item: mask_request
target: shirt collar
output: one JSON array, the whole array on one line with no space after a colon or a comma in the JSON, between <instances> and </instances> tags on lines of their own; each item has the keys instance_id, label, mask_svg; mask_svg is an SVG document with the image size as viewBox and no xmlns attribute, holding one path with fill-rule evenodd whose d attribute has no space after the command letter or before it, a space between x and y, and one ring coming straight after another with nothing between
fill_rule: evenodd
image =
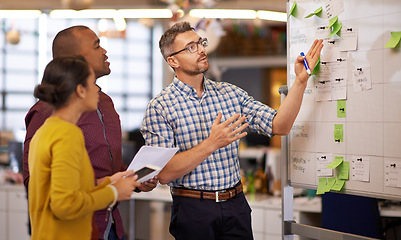
<instances>
[{"instance_id":1,"label":"shirt collar","mask_svg":"<svg viewBox=\"0 0 401 240\"><path fill-rule=\"evenodd\" d=\"M197 94L195 89L192 86L188 85L181 81L176 77L174 77L174 79L172 83L177 89L189 97L197 98ZM207 80L204 76L203 79L204 90L202 94L202 98L204 98L205 95L206 97L207 90L208 92L207 85Z\"/></svg>"}]
</instances>

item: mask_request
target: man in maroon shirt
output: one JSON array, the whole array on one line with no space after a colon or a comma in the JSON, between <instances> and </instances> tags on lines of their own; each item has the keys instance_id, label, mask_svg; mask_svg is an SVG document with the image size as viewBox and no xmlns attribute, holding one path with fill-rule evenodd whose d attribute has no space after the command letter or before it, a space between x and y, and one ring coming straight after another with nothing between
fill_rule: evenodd
<instances>
[{"instance_id":1,"label":"man in maroon shirt","mask_svg":"<svg viewBox=\"0 0 401 240\"><path fill-rule=\"evenodd\" d=\"M77 125L81 128L84 134L86 147L95 173L96 180L99 181L105 177L110 176L119 171L125 171L127 167L122 160L121 135L121 126L119 116L115 110L111 97L100 91L98 107L98 111L84 113L79 120ZM84 26L74 26L61 31L56 36L53 42L53 58L72 55L82 55L93 69L97 78L110 74L109 62L107 61L106 50L99 46L100 41L96 34L90 29ZM39 100L29 111L26 116L25 121L27 133L24 143L23 168L24 185L28 189L29 179L28 154L30 141L37 130L52 113L52 108L47 104ZM123 226L121 217L117 208L113 208L111 218L106 209L95 212L95 218L99 233L99 239L125 239ZM157 179L152 179L140 185L140 191L151 191L157 184Z\"/></svg>"}]
</instances>

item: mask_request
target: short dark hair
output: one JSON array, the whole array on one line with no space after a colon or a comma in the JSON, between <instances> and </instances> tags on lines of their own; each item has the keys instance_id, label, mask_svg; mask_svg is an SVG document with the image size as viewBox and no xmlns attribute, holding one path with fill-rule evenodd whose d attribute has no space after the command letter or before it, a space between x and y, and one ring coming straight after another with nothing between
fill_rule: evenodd
<instances>
[{"instance_id":1,"label":"short dark hair","mask_svg":"<svg viewBox=\"0 0 401 240\"><path fill-rule=\"evenodd\" d=\"M164 60L167 60L167 57L171 54L172 54L174 50L173 51L172 46L177 35L188 31L192 31L195 29L189 24L191 23L187 22L183 21L184 22L179 22L175 24L167 30L164 33L161 37L160 41L159 42L159 47Z\"/></svg>"},{"instance_id":2,"label":"short dark hair","mask_svg":"<svg viewBox=\"0 0 401 240\"><path fill-rule=\"evenodd\" d=\"M80 47L79 43L74 34L74 32L79 31L92 30L86 26L78 25L77 26L73 26L65 29L59 32L55 37L53 41L52 50L53 58L55 58L65 56L77 55L80 51Z\"/></svg>"},{"instance_id":3,"label":"short dark hair","mask_svg":"<svg viewBox=\"0 0 401 240\"><path fill-rule=\"evenodd\" d=\"M61 57L53 59L46 67L44 73L41 84L36 86L34 92L34 96L40 100L48 103L57 109L65 105L73 92L75 92L78 85L87 86L87 79L90 74L90 67L86 60L81 56L71 56L67 57Z\"/></svg>"}]
</instances>

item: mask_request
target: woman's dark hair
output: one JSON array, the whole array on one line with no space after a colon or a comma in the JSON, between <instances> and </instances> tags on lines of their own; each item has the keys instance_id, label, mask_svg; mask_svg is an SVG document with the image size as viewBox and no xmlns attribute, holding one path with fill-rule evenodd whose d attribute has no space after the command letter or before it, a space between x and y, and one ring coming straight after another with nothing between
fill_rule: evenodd
<instances>
[{"instance_id":1,"label":"woman's dark hair","mask_svg":"<svg viewBox=\"0 0 401 240\"><path fill-rule=\"evenodd\" d=\"M72 93L76 91L76 87L79 85L86 87L88 78L90 74L90 68L86 60L81 56L70 56L66 57L59 57L54 59L46 66L41 84L37 85L34 91L34 96L40 100L48 103L57 109L66 104Z\"/></svg>"}]
</instances>

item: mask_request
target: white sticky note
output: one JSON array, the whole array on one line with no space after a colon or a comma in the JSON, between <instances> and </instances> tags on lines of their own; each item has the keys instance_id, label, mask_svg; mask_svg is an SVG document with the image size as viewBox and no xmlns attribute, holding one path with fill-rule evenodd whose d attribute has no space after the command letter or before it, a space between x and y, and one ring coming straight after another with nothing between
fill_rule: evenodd
<instances>
[{"instance_id":1,"label":"white sticky note","mask_svg":"<svg viewBox=\"0 0 401 240\"><path fill-rule=\"evenodd\" d=\"M332 154L328 153L327 154L317 153L316 156L316 164L317 176L320 177L332 177L333 175L333 169L327 168L325 167L330 164L333 160Z\"/></svg>"},{"instance_id":2,"label":"white sticky note","mask_svg":"<svg viewBox=\"0 0 401 240\"><path fill-rule=\"evenodd\" d=\"M330 68L331 93L331 100L344 100L346 99L347 87L347 59L345 58L338 58L336 62L332 62L329 64Z\"/></svg>"},{"instance_id":3,"label":"white sticky note","mask_svg":"<svg viewBox=\"0 0 401 240\"><path fill-rule=\"evenodd\" d=\"M315 80L315 100L318 101L330 101L331 99L331 86L330 77L331 73L329 64L331 63L327 62L320 62L319 72L317 74Z\"/></svg>"},{"instance_id":4,"label":"white sticky note","mask_svg":"<svg viewBox=\"0 0 401 240\"><path fill-rule=\"evenodd\" d=\"M344 12L344 1L342 0L327 0L324 6L325 6L325 11L329 19L334 17L337 16L343 12Z\"/></svg>"},{"instance_id":5,"label":"white sticky note","mask_svg":"<svg viewBox=\"0 0 401 240\"><path fill-rule=\"evenodd\" d=\"M389 160L385 160L385 164L384 173L385 180L384 185L387 187L401 187L401 161Z\"/></svg>"},{"instance_id":6,"label":"white sticky note","mask_svg":"<svg viewBox=\"0 0 401 240\"><path fill-rule=\"evenodd\" d=\"M340 38L338 39L339 45L339 50L342 51L352 51L357 50L358 33L358 29L354 27L344 27L341 29Z\"/></svg>"},{"instance_id":7,"label":"white sticky note","mask_svg":"<svg viewBox=\"0 0 401 240\"><path fill-rule=\"evenodd\" d=\"M351 157L350 166L350 180L356 181L369 182L370 182L370 161L369 157L363 156L353 156Z\"/></svg>"},{"instance_id":8,"label":"white sticky note","mask_svg":"<svg viewBox=\"0 0 401 240\"><path fill-rule=\"evenodd\" d=\"M355 92L359 92L366 91L372 89L371 69L370 66L365 66L363 67L358 67L354 68L352 72L353 90Z\"/></svg>"}]
</instances>

